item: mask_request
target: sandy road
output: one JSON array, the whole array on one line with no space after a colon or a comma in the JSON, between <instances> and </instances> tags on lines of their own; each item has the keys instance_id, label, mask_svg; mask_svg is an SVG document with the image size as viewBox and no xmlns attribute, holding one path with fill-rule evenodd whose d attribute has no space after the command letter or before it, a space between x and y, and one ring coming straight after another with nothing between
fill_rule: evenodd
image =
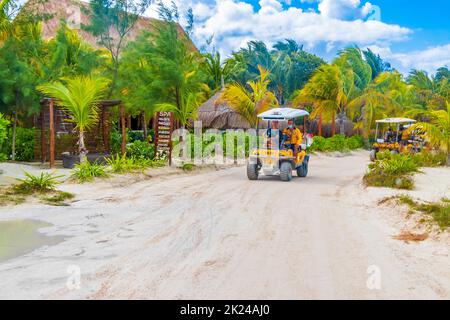
<instances>
[{"instance_id":1,"label":"sandy road","mask_svg":"<svg viewBox=\"0 0 450 320\"><path fill-rule=\"evenodd\" d=\"M101 299L109 298L180 299L304 299L417 298L421 299L450 298L450 263L448 242L427 241L407 244L390 238L399 232L399 227L389 219L393 209L377 206L377 201L394 191L366 189L361 186L361 179L367 164L367 153L358 153L345 157L312 156L309 177L305 179L296 178L290 183L284 183L275 178L263 178L259 181L248 181L243 167L197 174L156 178L120 187L107 181L85 186L65 185L65 189L75 191L79 200L68 207L52 207L40 205L25 205L0 210L0 219L31 218L51 222L55 226L41 230L49 234L67 236L65 241L55 246L43 247L31 253L0 264L0 298L78 298ZM76 266L81 271L80 290L70 290L66 287L68 266ZM381 289L370 290L367 285L369 266L380 271ZM449 186L436 187L447 195Z\"/></svg>"}]
</instances>

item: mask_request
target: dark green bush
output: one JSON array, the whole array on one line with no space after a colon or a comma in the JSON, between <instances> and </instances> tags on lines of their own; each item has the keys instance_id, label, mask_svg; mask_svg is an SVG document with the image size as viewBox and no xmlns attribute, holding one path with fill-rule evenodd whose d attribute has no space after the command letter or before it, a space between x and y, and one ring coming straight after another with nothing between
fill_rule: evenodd
<instances>
[{"instance_id":1,"label":"dark green bush","mask_svg":"<svg viewBox=\"0 0 450 320\"><path fill-rule=\"evenodd\" d=\"M154 158L154 145L147 142L139 141L140 140L135 140L135 141L127 145L127 155L130 157L152 159Z\"/></svg>"},{"instance_id":2,"label":"dark green bush","mask_svg":"<svg viewBox=\"0 0 450 320\"><path fill-rule=\"evenodd\" d=\"M32 161L34 158L35 134L35 130L27 128L17 127L16 130L16 155L15 160L20 161ZM7 155L10 157L12 153L12 128L8 128L7 135L3 143L2 148L0 153Z\"/></svg>"},{"instance_id":3,"label":"dark green bush","mask_svg":"<svg viewBox=\"0 0 450 320\"><path fill-rule=\"evenodd\" d=\"M343 152L351 150L355 150L363 147L363 140L361 136L357 135L348 138L343 135L335 135L335 136L328 138L318 136L314 137L314 141L310 148L311 151L331 152L336 151Z\"/></svg>"}]
</instances>

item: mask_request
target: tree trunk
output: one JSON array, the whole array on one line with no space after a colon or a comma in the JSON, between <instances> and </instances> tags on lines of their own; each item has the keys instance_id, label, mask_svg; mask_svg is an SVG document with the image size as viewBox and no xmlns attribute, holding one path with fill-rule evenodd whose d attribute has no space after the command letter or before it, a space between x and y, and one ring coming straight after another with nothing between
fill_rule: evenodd
<instances>
[{"instance_id":1,"label":"tree trunk","mask_svg":"<svg viewBox=\"0 0 450 320\"><path fill-rule=\"evenodd\" d=\"M130 131L132 128L132 117L130 114L127 119L127 127Z\"/></svg>"},{"instance_id":2,"label":"tree trunk","mask_svg":"<svg viewBox=\"0 0 450 320\"><path fill-rule=\"evenodd\" d=\"M85 147L84 134L84 130L82 129L80 129L79 136L79 149L80 163L84 163L86 161L86 157L87 151Z\"/></svg>"},{"instance_id":3,"label":"tree trunk","mask_svg":"<svg viewBox=\"0 0 450 320\"><path fill-rule=\"evenodd\" d=\"M345 135L345 120L346 118L345 111L341 111L339 117L339 131L340 135Z\"/></svg>"},{"instance_id":4,"label":"tree trunk","mask_svg":"<svg viewBox=\"0 0 450 320\"><path fill-rule=\"evenodd\" d=\"M323 119L322 114L319 115L318 128L318 136L320 136L321 138L322 134L322 127Z\"/></svg>"},{"instance_id":5,"label":"tree trunk","mask_svg":"<svg viewBox=\"0 0 450 320\"><path fill-rule=\"evenodd\" d=\"M126 142L127 138L126 133L125 108L123 104L121 105L120 106L120 113L121 131L122 136L121 149L121 153L123 156L126 152Z\"/></svg>"},{"instance_id":6,"label":"tree trunk","mask_svg":"<svg viewBox=\"0 0 450 320\"><path fill-rule=\"evenodd\" d=\"M146 115L145 111L142 111L141 115L142 125L143 133L144 137L144 141L147 141L148 133L147 127L148 127L147 121L146 119Z\"/></svg>"},{"instance_id":7,"label":"tree trunk","mask_svg":"<svg viewBox=\"0 0 450 320\"><path fill-rule=\"evenodd\" d=\"M366 107L363 107L362 118L363 124L362 133L363 137L363 141L365 148L370 148L369 136L370 132L370 125L368 125L367 120L366 113L364 109Z\"/></svg>"},{"instance_id":8,"label":"tree trunk","mask_svg":"<svg viewBox=\"0 0 450 320\"><path fill-rule=\"evenodd\" d=\"M17 120L17 111L18 110L14 111L13 129L12 136L12 155L11 159L14 161L15 161L16 155L16 138Z\"/></svg>"},{"instance_id":9,"label":"tree trunk","mask_svg":"<svg viewBox=\"0 0 450 320\"><path fill-rule=\"evenodd\" d=\"M447 161L446 165L450 167L450 150L448 150L447 153L447 160L446 163Z\"/></svg>"},{"instance_id":10,"label":"tree trunk","mask_svg":"<svg viewBox=\"0 0 450 320\"><path fill-rule=\"evenodd\" d=\"M332 136L334 136L336 131L336 124L335 113L333 110L332 117L332 124L331 122L332 129L331 127L332 131Z\"/></svg>"}]
</instances>

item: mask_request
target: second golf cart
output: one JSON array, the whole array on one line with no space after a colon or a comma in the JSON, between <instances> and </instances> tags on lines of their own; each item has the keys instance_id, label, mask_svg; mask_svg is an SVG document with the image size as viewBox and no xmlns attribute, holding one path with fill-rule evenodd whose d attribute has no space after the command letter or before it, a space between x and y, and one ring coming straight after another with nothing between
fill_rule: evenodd
<instances>
[{"instance_id":1,"label":"second golf cart","mask_svg":"<svg viewBox=\"0 0 450 320\"><path fill-rule=\"evenodd\" d=\"M266 132L269 132L272 123L275 122L281 126L276 130L278 135L276 138L266 133L263 139L262 147L258 147L250 152L250 156L247 166L247 177L251 180L257 180L261 172L266 176L270 176L279 175L282 181L291 181L293 177L293 171L296 171L298 177L306 177L308 173L309 156L306 151L307 147L312 144L312 139L308 138L306 134L306 117L310 116L307 111L298 109L286 108L275 108L258 115L258 121L257 132L268 128ZM287 137L282 134L282 129L286 127L289 120L293 120L295 124L303 126L303 141L298 150L293 150L294 147L287 146L285 143Z\"/></svg>"},{"instance_id":2,"label":"second golf cart","mask_svg":"<svg viewBox=\"0 0 450 320\"><path fill-rule=\"evenodd\" d=\"M370 161L375 161L378 152L389 151L392 153L417 153L422 151L424 143L423 137L415 132L410 130L412 124L416 123L416 120L405 118L387 118L376 121L376 132L375 137L376 141L374 142L370 156ZM391 127L395 127L395 131Z\"/></svg>"}]
</instances>

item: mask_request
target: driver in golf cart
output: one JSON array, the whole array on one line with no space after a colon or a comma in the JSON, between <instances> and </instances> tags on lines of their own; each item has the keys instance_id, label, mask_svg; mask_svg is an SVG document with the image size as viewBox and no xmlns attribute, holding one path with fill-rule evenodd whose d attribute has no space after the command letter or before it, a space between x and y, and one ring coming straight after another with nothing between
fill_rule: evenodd
<instances>
[{"instance_id":1,"label":"driver in golf cart","mask_svg":"<svg viewBox=\"0 0 450 320\"><path fill-rule=\"evenodd\" d=\"M288 120L288 126L283 131L283 141L282 145L288 148L288 149L292 149L294 153L294 157L297 157L298 152L301 144L302 144L303 138L301 131L296 127L293 119L289 119L291 120Z\"/></svg>"}]
</instances>

